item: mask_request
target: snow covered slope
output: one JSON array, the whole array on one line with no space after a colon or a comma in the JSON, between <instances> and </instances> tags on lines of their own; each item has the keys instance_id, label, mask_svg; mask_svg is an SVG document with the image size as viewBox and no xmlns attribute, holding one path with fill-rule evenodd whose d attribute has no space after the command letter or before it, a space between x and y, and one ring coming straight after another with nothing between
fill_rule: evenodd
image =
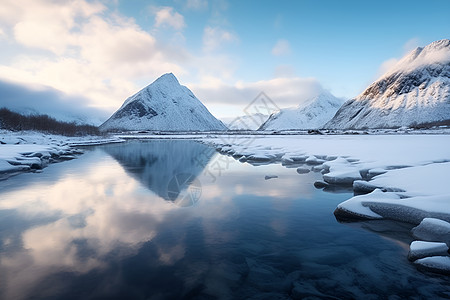
<instances>
[{"instance_id":1,"label":"snow covered slope","mask_svg":"<svg viewBox=\"0 0 450 300\"><path fill-rule=\"evenodd\" d=\"M341 107L332 120L325 125L326 128L343 129L383 128L407 126L425 123L445 121L450 120L450 40L444 39L432 43L423 48L417 48L404 57L392 68L371 85L361 94L355 98L348 101Z\"/></svg>"},{"instance_id":2,"label":"snow covered slope","mask_svg":"<svg viewBox=\"0 0 450 300\"><path fill-rule=\"evenodd\" d=\"M222 119L222 120L230 130L257 130L269 117L270 116L265 114L259 113L254 114L244 115L234 118L226 118Z\"/></svg>"},{"instance_id":3,"label":"snow covered slope","mask_svg":"<svg viewBox=\"0 0 450 300\"><path fill-rule=\"evenodd\" d=\"M279 130L302 129L315 129L320 128L335 115L336 112L342 104L342 100L333 96L331 93L325 91L317 96L312 98L295 108L282 109L278 112L271 115L267 121L258 129L261 130Z\"/></svg>"},{"instance_id":4,"label":"snow covered slope","mask_svg":"<svg viewBox=\"0 0 450 300\"><path fill-rule=\"evenodd\" d=\"M225 130L227 129L223 123L215 118L187 87L180 85L173 73L163 75L151 84L126 100L119 110L118 110L105 122L100 126L100 130L104 131L113 130L147 130L170 131L198 131Z\"/></svg>"}]
</instances>

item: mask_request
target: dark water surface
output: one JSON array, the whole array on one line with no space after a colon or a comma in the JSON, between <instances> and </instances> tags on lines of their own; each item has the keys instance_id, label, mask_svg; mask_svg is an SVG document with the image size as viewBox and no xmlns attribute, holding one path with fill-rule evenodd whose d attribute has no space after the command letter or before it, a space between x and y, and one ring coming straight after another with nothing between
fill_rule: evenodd
<instances>
[{"instance_id":1,"label":"dark water surface","mask_svg":"<svg viewBox=\"0 0 450 300\"><path fill-rule=\"evenodd\" d=\"M383 222L368 222L356 224L340 224L334 218L333 211L337 204L353 196L347 192L328 193L314 188L312 183L321 177L319 173L297 174L295 168L286 168L279 165L253 166L237 162L193 141L153 141L89 147L85 154L74 160L49 166L40 174L23 174L0 182L0 299L298 299L381 299L433 299L450 297L450 285L447 277L421 273L406 260L410 238L408 225ZM265 181L266 174L279 176Z\"/></svg>"}]
</instances>

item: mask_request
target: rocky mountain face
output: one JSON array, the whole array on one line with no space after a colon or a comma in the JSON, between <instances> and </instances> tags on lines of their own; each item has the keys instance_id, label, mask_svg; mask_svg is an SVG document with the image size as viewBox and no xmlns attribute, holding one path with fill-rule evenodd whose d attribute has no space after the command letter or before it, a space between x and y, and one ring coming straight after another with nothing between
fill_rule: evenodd
<instances>
[{"instance_id":1,"label":"rocky mountain face","mask_svg":"<svg viewBox=\"0 0 450 300\"><path fill-rule=\"evenodd\" d=\"M391 128L406 126L413 126L428 123L450 122L450 40L444 39L432 43L423 48L416 48L403 58L392 68L371 85L359 96L344 103L333 118L326 124L324 128L337 129Z\"/></svg>"},{"instance_id":2,"label":"rocky mountain face","mask_svg":"<svg viewBox=\"0 0 450 300\"><path fill-rule=\"evenodd\" d=\"M100 127L101 131L130 130L174 131L214 131L227 130L226 126L212 115L187 87L180 85L173 73L163 75L151 84L127 99L119 109L105 122Z\"/></svg>"},{"instance_id":3,"label":"rocky mountain face","mask_svg":"<svg viewBox=\"0 0 450 300\"><path fill-rule=\"evenodd\" d=\"M336 112L342 104L342 99L336 98L330 92L323 91L322 93L312 98L295 108L282 109L278 112L271 115L268 119L258 130L285 130L308 129L316 129L320 128L335 115Z\"/></svg>"}]
</instances>

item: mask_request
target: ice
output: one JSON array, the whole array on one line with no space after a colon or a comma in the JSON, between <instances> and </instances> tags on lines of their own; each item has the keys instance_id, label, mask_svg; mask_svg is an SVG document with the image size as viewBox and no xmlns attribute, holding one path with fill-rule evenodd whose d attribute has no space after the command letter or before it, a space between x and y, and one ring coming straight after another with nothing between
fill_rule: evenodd
<instances>
[{"instance_id":1,"label":"ice","mask_svg":"<svg viewBox=\"0 0 450 300\"><path fill-rule=\"evenodd\" d=\"M413 228L412 232L415 237L427 241L435 241L444 242L450 244L450 223L439 219L429 218L424 218L419 225Z\"/></svg>"},{"instance_id":2,"label":"ice","mask_svg":"<svg viewBox=\"0 0 450 300\"><path fill-rule=\"evenodd\" d=\"M448 275L450 274L450 257L448 256L431 256L433 257L428 257L416 260L414 263L424 270L438 273L442 273Z\"/></svg>"},{"instance_id":3,"label":"ice","mask_svg":"<svg viewBox=\"0 0 450 300\"><path fill-rule=\"evenodd\" d=\"M0 159L0 173L10 173L20 171L28 170L31 168L28 166L24 166L12 165L5 160Z\"/></svg>"},{"instance_id":4,"label":"ice","mask_svg":"<svg viewBox=\"0 0 450 300\"><path fill-rule=\"evenodd\" d=\"M361 180L362 178L360 173L360 169L354 164L350 162L346 158L341 157L334 160L325 162L324 165L330 172L324 175L323 178L327 183L331 184L348 185L352 185L355 180Z\"/></svg>"},{"instance_id":5,"label":"ice","mask_svg":"<svg viewBox=\"0 0 450 300\"><path fill-rule=\"evenodd\" d=\"M283 165L295 164L297 162L319 163L315 170L322 170L324 182L316 182L314 186L321 188L330 185L353 185L355 192L373 192L368 195L355 197L350 200L339 205L337 210L350 214L371 218L387 217L401 220L405 217L408 222L419 224L423 218L432 217L447 220L450 215L450 205L448 187L448 174L450 174L450 139L445 135L389 135L305 136L280 136L260 137L242 138L226 145L236 155L244 154L248 156L255 154L259 156L278 154ZM209 137L202 140L218 147L225 147L220 138ZM371 179L368 183L362 179Z\"/></svg>"},{"instance_id":6,"label":"ice","mask_svg":"<svg viewBox=\"0 0 450 300\"><path fill-rule=\"evenodd\" d=\"M414 241L413 241L410 246L410 250L408 255L408 259L412 261L423 258L433 256L443 256L447 255L449 248L445 243L437 242Z\"/></svg>"},{"instance_id":7,"label":"ice","mask_svg":"<svg viewBox=\"0 0 450 300\"><path fill-rule=\"evenodd\" d=\"M310 170L306 168L299 167L298 169L297 167L297 173L300 174L305 174L310 172Z\"/></svg>"},{"instance_id":8,"label":"ice","mask_svg":"<svg viewBox=\"0 0 450 300\"><path fill-rule=\"evenodd\" d=\"M345 214L345 218L348 218L348 214L353 214L359 217L365 217L369 219L373 218L373 213L388 219L396 220L415 224L419 224L424 218L431 217L450 221L450 205L448 201L450 195L422 196L407 198L403 198L399 194L391 192L383 192L379 189L377 189L368 194L354 197L338 205L335 214L338 218L341 214Z\"/></svg>"},{"instance_id":9,"label":"ice","mask_svg":"<svg viewBox=\"0 0 450 300\"><path fill-rule=\"evenodd\" d=\"M72 147L78 145L92 145L116 142L124 142L121 139L114 137L82 136L84 137L68 137L29 131L15 132L4 130L0 130L0 173L16 173L16 172L42 169L50 163L53 162L77 158L75 155L83 153L82 151Z\"/></svg>"}]
</instances>

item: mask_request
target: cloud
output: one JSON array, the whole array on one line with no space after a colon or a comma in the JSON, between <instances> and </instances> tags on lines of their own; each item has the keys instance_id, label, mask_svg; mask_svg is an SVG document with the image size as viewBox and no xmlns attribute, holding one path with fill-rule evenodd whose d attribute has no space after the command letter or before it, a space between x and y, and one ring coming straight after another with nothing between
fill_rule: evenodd
<instances>
[{"instance_id":1,"label":"cloud","mask_svg":"<svg viewBox=\"0 0 450 300\"><path fill-rule=\"evenodd\" d=\"M186 8L194 10L202 10L207 8L208 6L208 1L206 0L187 0L186 3Z\"/></svg>"},{"instance_id":2,"label":"cloud","mask_svg":"<svg viewBox=\"0 0 450 300\"><path fill-rule=\"evenodd\" d=\"M35 113L42 114L47 114L57 119L64 121L73 121L98 125L105 120L109 116L109 112L97 109L89 106L89 100L81 96L69 96L61 92L51 88L42 86L28 87L0 80L0 95L2 95L2 99L0 107L6 107L14 111L25 114Z\"/></svg>"},{"instance_id":3,"label":"cloud","mask_svg":"<svg viewBox=\"0 0 450 300\"><path fill-rule=\"evenodd\" d=\"M436 63L440 63L442 64L450 62L450 52L449 52L445 42L440 42L438 41L430 45L423 48L417 47L418 39L414 38L407 41L403 46L403 50L413 49L405 53L402 58L390 58L382 63L378 71L381 76L386 76L395 72L401 71L404 72L409 72L425 65L428 65Z\"/></svg>"},{"instance_id":4,"label":"cloud","mask_svg":"<svg viewBox=\"0 0 450 300\"><path fill-rule=\"evenodd\" d=\"M225 103L229 105L238 105L244 108L249 104L263 91L279 108L291 107L296 106L324 91L324 89L317 79L313 78L304 78L294 77L292 78L275 78L275 79L244 83L245 82L237 82L232 85L222 83L220 80L213 81L212 79L202 84L197 85L193 84L189 86L199 99L207 104L221 104Z\"/></svg>"},{"instance_id":5,"label":"cloud","mask_svg":"<svg viewBox=\"0 0 450 300\"><path fill-rule=\"evenodd\" d=\"M295 73L295 70L293 66L291 65L277 65L275 68L274 73L274 77L277 78L279 77L284 78L289 77L294 77Z\"/></svg>"},{"instance_id":6,"label":"cloud","mask_svg":"<svg viewBox=\"0 0 450 300\"><path fill-rule=\"evenodd\" d=\"M203 37L203 48L205 52L210 52L218 49L229 43L235 42L239 41L236 35L230 32L219 27L214 27L208 26L204 28Z\"/></svg>"},{"instance_id":7,"label":"cloud","mask_svg":"<svg viewBox=\"0 0 450 300\"><path fill-rule=\"evenodd\" d=\"M186 25L184 21L184 17L173 9L172 7L162 7L157 10L155 14L155 27L161 27L165 25L171 27L176 30L182 30Z\"/></svg>"},{"instance_id":8,"label":"cloud","mask_svg":"<svg viewBox=\"0 0 450 300\"><path fill-rule=\"evenodd\" d=\"M395 58L391 58L389 59L384 61L380 66L377 72L377 77L381 76L387 72L391 69L398 63L399 59Z\"/></svg>"},{"instance_id":9,"label":"cloud","mask_svg":"<svg viewBox=\"0 0 450 300\"><path fill-rule=\"evenodd\" d=\"M137 25L134 19L126 18L108 10L99 3L80 0L55 2L37 0L30 3L24 0L0 1L0 24L13 30L16 43L29 48L38 48L45 51L39 51L32 55L24 53L16 56L6 64L0 65L0 78L27 85L34 84L49 86L66 94L81 95L90 100L90 105L104 108L110 111L117 108L125 99L141 87L135 84L139 81L150 82L166 72L183 74L187 71L179 64L187 59L188 53L181 47L170 46L157 41L154 36ZM180 23L170 21L173 26L178 27ZM176 12L170 11L170 16L177 16ZM13 43L9 41L5 46L11 47ZM168 21L163 18L161 24Z\"/></svg>"},{"instance_id":10,"label":"cloud","mask_svg":"<svg viewBox=\"0 0 450 300\"><path fill-rule=\"evenodd\" d=\"M418 47L420 46L420 39L418 38L412 38L406 42L403 46L404 54L406 54Z\"/></svg>"},{"instance_id":11,"label":"cloud","mask_svg":"<svg viewBox=\"0 0 450 300\"><path fill-rule=\"evenodd\" d=\"M278 40L272 49L272 54L275 56L281 56L288 55L291 53L291 49L290 44L287 40L281 39L279 40Z\"/></svg>"}]
</instances>

